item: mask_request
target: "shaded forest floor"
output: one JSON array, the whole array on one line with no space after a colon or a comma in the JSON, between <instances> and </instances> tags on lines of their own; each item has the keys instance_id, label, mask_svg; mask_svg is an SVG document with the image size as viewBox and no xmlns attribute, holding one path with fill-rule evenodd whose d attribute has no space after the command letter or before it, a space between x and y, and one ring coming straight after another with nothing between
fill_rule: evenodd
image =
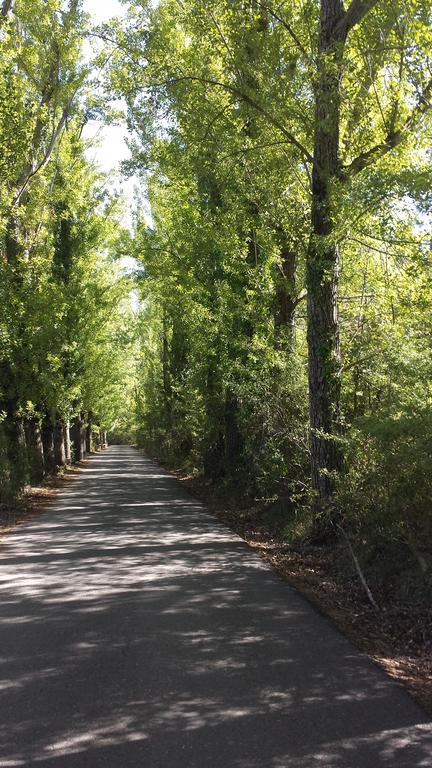
<instances>
[{"instance_id":1,"label":"shaded forest floor","mask_svg":"<svg viewBox=\"0 0 432 768\"><path fill-rule=\"evenodd\" d=\"M381 608L377 612L371 605L354 571L341 566L342 552L338 547L331 546L289 545L282 535L263 523L262 516L252 507L242 508L200 479L167 467L190 492L206 504L212 513L234 531L285 579L311 602L317 610L334 622L341 632L399 683L404 686L432 717L432 608L425 600L415 604L397 599L374 587L374 596Z\"/></svg>"}]
</instances>

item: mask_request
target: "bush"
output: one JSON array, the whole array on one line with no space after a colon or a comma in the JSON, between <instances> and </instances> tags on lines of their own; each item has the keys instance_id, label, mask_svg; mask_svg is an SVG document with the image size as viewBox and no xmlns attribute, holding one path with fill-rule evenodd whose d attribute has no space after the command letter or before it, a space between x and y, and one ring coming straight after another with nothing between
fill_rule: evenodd
<instances>
[{"instance_id":1,"label":"bush","mask_svg":"<svg viewBox=\"0 0 432 768\"><path fill-rule=\"evenodd\" d=\"M396 581L400 589L408 591L413 583L418 584L419 580L431 588L432 502L432 416L427 410L414 412L407 410L399 414L380 418L370 417L361 420L352 428L346 441L346 471L339 483L337 499L347 533L362 553L368 569L385 581Z\"/></svg>"}]
</instances>

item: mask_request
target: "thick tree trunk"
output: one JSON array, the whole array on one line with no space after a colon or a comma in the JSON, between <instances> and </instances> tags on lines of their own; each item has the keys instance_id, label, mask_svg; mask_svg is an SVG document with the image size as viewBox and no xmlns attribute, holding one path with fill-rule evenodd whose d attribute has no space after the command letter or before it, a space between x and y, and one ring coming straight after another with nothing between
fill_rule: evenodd
<instances>
[{"instance_id":1,"label":"thick tree trunk","mask_svg":"<svg viewBox=\"0 0 432 768\"><path fill-rule=\"evenodd\" d=\"M64 433L65 429L63 421L57 420L55 424L54 431L54 444L55 462L58 467L62 467L66 465L66 456L65 437Z\"/></svg>"},{"instance_id":2,"label":"thick tree trunk","mask_svg":"<svg viewBox=\"0 0 432 768\"><path fill-rule=\"evenodd\" d=\"M84 413L79 413L74 420L71 429L71 437L74 459L77 462L81 461L85 458L86 442L86 430L84 418Z\"/></svg>"},{"instance_id":3,"label":"thick tree trunk","mask_svg":"<svg viewBox=\"0 0 432 768\"><path fill-rule=\"evenodd\" d=\"M81 453L83 458L85 458L87 449L87 415L84 411L81 415Z\"/></svg>"},{"instance_id":4,"label":"thick tree trunk","mask_svg":"<svg viewBox=\"0 0 432 768\"><path fill-rule=\"evenodd\" d=\"M4 420L4 433L6 438L7 454L7 458L9 466L9 480L10 492L13 496L20 492L29 482L29 472L26 439L23 419L10 415Z\"/></svg>"},{"instance_id":5,"label":"thick tree trunk","mask_svg":"<svg viewBox=\"0 0 432 768\"><path fill-rule=\"evenodd\" d=\"M71 465L72 461L71 446L70 423L68 419L63 426L64 432L65 457L67 465Z\"/></svg>"},{"instance_id":6,"label":"thick tree trunk","mask_svg":"<svg viewBox=\"0 0 432 768\"><path fill-rule=\"evenodd\" d=\"M54 427L50 418L51 417L46 417L43 422L42 429L42 436L46 471L50 473L54 472L56 467L56 463L54 439Z\"/></svg>"},{"instance_id":7,"label":"thick tree trunk","mask_svg":"<svg viewBox=\"0 0 432 768\"><path fill-rule=\"evenodd\" d=\"M94 450L99 451L102 447L102 433L100 429L99 430L95 435L94 438Z\"/></svg>"},{"instance_id":8,"label":"thick tree trunk","mask_svg":"<svg viewBox=\"0 0 432 768\"><path fill-rule=\"evenodd\" d=\"M7 502L10 496L10 469L7 451L8 450L7 433L4 422L0 423L0 503Z\"/></svg>"},{"instance_id":9,"label":"thick tree trunk","mask_svg":"<svg viewBox=\"0 0 432 768\"><path fill-rule=\"evenodd\" d=\"M88 416L86 428L86 451L87 453L91 453L93 449L92 432L92 413L90 412L89 411Z\"/></svg>"},{"instance_id":10,"label":"thick tree trunk","mask_svg":"<svg viewBox=\"0 0 432 768\"><path fill-rule=\"evenodd\" d=\"M296 286L296 279L297 257L296 252L286 243L282 243L280 253L280 264L278 265L275 280L275 343L277 349L283 349L291 347L294 341L295 327L295 315L297 303Z\"/></svg>"},{"instance_id":11,"label":"thick tree trunk","mask_svg":"<svg viewBox=\"0 0 432 768\"><path fill-rule=\"evenodd\" d=\"M26 424L25 428L27 444L28 461L29 465L30 480L32 484L38 484L43 480L45 473L45 462L42 435L39 419L31 419Z\"/></svg>"},{"instance_id":12,"label":"thick tree trunk","mask_svg":"<svg viewBox=\"0 0 432 768\"><path fill-rule=\"evenodd\" d=\"M341 469L342 459L338 438L340 427L340 390L341 370L337 297L339 258L332 213L332 194L334 186L340 176L339 147L340 100L340 82L344 40L335 36L336 28L344 14L343 6L340 0L321 0L321 7L318 73L315 96L315 126L312 198L312 232L309 245L307 264L309 387L312 479L316 511L322 512L330 508L336 473Z\"/></svg>"}]
</instances>

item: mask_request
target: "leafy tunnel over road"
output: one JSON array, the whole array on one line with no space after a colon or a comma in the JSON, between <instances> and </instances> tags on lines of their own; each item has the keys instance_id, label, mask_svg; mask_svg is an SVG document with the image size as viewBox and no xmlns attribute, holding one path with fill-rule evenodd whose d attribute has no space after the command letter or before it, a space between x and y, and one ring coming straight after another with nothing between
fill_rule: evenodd
<instances>
[{"instance_id":1,"label":"leafy tunnel over road","mask_svg":"<svg viewBox=\"0 0 432 768\"><path fill-rule=\"evenodd\" d=\"M77 481L39 518L17 529L1 548L0 575L0 766L52 766L62 768L150 766L154 768L201 768L205 766L231 768L339 768L415 768L430 765L432 753L432 726L416 704L344 638L300 596L276 576L241 540L209 515L169 474L128 446L115 446L92 458Z\"/></svg>"}]
</instances>

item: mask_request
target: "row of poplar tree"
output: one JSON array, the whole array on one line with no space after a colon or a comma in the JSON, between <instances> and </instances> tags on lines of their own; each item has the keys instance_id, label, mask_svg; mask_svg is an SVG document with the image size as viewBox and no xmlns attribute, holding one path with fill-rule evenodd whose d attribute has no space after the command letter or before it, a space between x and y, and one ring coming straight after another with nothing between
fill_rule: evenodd
<instances>
[{"instance_id":1,"label":"row of poplar tree","mask_svg":"<svg viewBox=\"0 0 432 768\"><path fill-rule=\"evenodd\" d=\"M127 346L127 312L128 280L112 259L119 230L119 206L115 196L108 194L106 181L87 158L88 142L82 137L95 105L90 86L94 71L81 53L90 24L77 1L19 0L2 4L0 15L0 438L0 485L2 501L12 498L29 483L36 483L56 468L84 458L85 453L106 443L106 431L124 406L124 351Z\"/></svg>"},{"instance_id":2,"label":"row of poplar tree","mask_svg":"<svg viewBox=\"0 0 432 768\"><path fill-rule=\"evenodd\" d=\"M154 453L204 473L209 480L268 501L279 499L287 534L314 537L347 534L377 562L386 553L386 562L431 576L425 553L431 540L431 383L432 363L430 211L431 193L432 4L426 0L350 0L293 0L277 2L252 0L129 2L126 17L98 30L111 64L107 81L111 96L126 99L132 157L129 166L148 187L153 219L138 212L131 248L144 267L139 278L142 301L140 335L142 351L138 380L137 424L139 440Z\"/></svg>"},{"instance_id":3,"label":"row of poplar tree","mask_svg":"<svg viewBox=\"0 0 432 768\"><path fill-rule=\"evenodd\" d=\"M88 435L113 426L168 462L180 461L212 482L268 502L278 500L287 534L317 538L345 534L369 555L372 566L383 559L390 569L430 578L432 443L432 314L429 218L431 201L432 4L426 0L284 0L278 3L256 0L129 0L121 16L91 30L78 0L4 0L1 12L0 106L1 370L1 485L23 487L30 468L44 463L61 463L68 444L68 424L75 423L75 455L80 456L85 421ZM127 113L131 156L124 169L139 178L152 206L150 217L138 202L131 232L120 232L117 202L86 157L85 122L103 107L115 119L117 98ZM140 297L133 317L127 307L132 278L122 276L111 255L132 254L139 264L133 284ZM82 56L83 40L96 45L91 65Z\"/></svg>"}]
</instances>

